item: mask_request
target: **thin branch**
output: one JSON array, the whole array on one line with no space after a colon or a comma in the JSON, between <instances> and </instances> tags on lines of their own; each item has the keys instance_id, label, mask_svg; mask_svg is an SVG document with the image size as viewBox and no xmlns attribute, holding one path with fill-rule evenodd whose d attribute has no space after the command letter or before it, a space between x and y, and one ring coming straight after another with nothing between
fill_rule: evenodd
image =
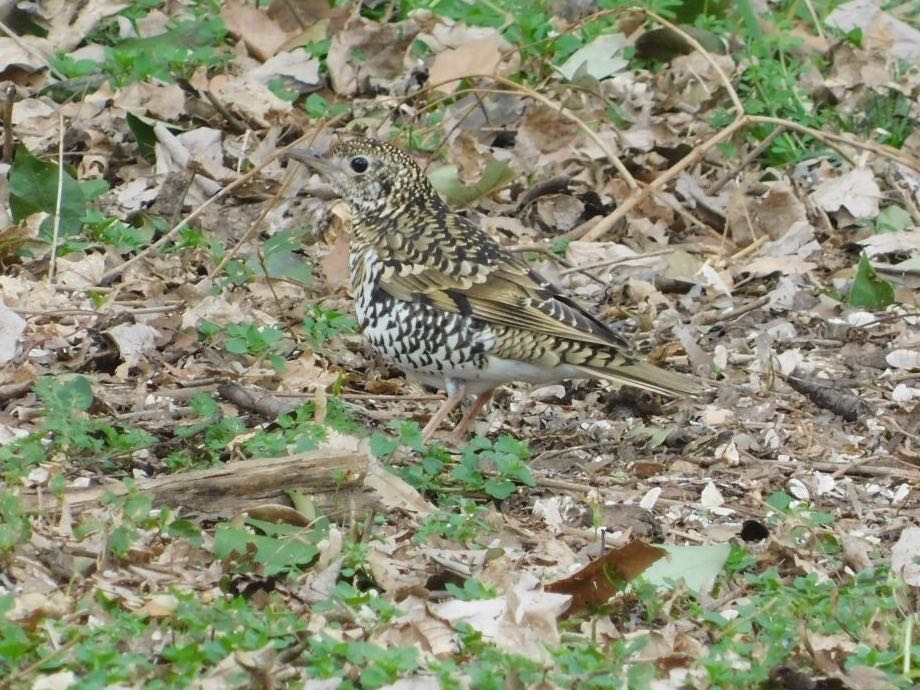
<instances>
[{"instance_id":1,"label":"thin branch","mask_svg":"<svg viewBox=\"0 0 920 690\"><path fill-rule=\"evenodd\" d=\"M559 274L563 276L578 272L591 270L599 268L605 268L620 264L656 257L672 254L675 250L674 247L633 256L619 257L615 259L601 261L581 266L564 269Z\"/></svg>"},{"instance_id":2,"label":"thin branch","mask_svg":"<svg viewBox=\"0 0 920 690\"><path fill-rule=\"evenodd\" d=\"M38 49L22 40L22 38L17 34L5 23L0 20L0 31L13 41L18 47L41 62L44 67L46 67L55 80L59 81L66 80L66 76L53 67L48 57Z\"/></svg>"},{"instance_id":3,"label":"thin branch","mask_svg":"<svg viewBox=\"0 0 920 690\"><path fill-rule=\"evenodd\" d=\"M245 174L235 180L204 201L201 205L191 211L158 240L123 263L104 274L101 282L106 283L110 282L121 275L129 268L159 249L174 238L187 224L199 216L207 207L226 196L231 192L244 184L275 160L283 156L291 149L299 145L308 138L310 134L304 134L290 144L279 150Z\"/></svg>"},{"instance_id":4,"label":"thin branch","mask_svg":"<svg viewBox=\"0 0 920 690\"><path fill-rule=\"evenodd\" d=\"M13 110L16 99L17 91L15 85L9 85L5 92L3 115L4 136L3 143L3 162L8 163L13 163L13 145L14 141L13 130Z\"/></svg>"},{"instance_id":5,"label":"thin branch","mask_svg":"<svg viewBox=\"0 0 920 690\"><path fill-rule=\"evenodd\" d=\"M64 122L63 111L59 110L58 172L52 239L51 254L49 264L48 278L49 282L53 282L55 276L57 251L60 232L60 222L62 202L64 173L63 162Z\"/></svg>"}]
</instances>

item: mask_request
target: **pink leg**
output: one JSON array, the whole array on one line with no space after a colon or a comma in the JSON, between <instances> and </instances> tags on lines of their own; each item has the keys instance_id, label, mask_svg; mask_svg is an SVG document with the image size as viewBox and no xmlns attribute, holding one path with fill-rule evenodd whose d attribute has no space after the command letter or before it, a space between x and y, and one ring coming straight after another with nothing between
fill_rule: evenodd
<instances>
[{"instance_id":1,"label":"pink leg","mask_svg":"<svg viewBox=\"0 0 920 690\"><path fill-rule=\"evenodd\" d=\"M458 443L462 443L467 440L469 427L482 409L492 398L494 394L494 389L482 393L477 397L473 404L463 417L455 429L452 433L453 440Z\"/></svg>"},{"instance_id":2,"label":"pink leg","mask_svg":"<svg viewBox=\"0 0 920 690\"><path fill-rule=\"evenodd\" d=\"M453 409L463 401L464 393L462 385L459 390L445 400L423 429L423 442L428 443L441 423Z\"/></svg>"}]
</instances>

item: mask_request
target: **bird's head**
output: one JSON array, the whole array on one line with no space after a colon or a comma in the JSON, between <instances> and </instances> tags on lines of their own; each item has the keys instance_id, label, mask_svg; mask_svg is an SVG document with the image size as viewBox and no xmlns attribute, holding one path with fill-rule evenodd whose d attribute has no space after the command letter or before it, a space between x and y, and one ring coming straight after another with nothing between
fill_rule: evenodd
<instances>
[{"instance_id":1,"label":"bird's head","mask_svg":"<svg viewBox=\"0 0 920 690\"><path fill-rule=\"evenodd\" d=\"M390 144L367 138L355 138L336 144L327 155L323 156L308 148L293 148L287 156L305 164L320 174L351 206L353 213L384 213L404 208L407 203L416 205L440 200L424 173L409 155Z\"/></svg>"}]
</instances>

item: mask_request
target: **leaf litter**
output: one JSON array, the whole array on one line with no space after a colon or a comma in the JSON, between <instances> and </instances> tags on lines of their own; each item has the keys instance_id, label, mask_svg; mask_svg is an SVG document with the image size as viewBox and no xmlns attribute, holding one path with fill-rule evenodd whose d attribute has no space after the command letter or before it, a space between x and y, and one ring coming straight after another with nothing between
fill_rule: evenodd
<instances>
[{"instance_id":1,"label":"leaf litter","mask_svg":"<svg viewBox=\"0 0 920 690\"><path fill-rule=\"evenodd\" d=\"M919 402L920 134L915 127L918 73L879 59L880 50L909 61L920 47L915 14L856 0L839 6L819 28L797 19L798 51L828 61L828 71L801 70L798 98L833 99L855 134L787 119L767 147L742 134L705 150L755 64L714 49L693 50L696 33L677 34L677 52L654 66L629 57L657 22L630 13L586 17L574 2L547 16L560 42L517 40L513 13L451 19L426 9L383 16L314 2L223 3L215 43L196 42L212 27L192 2L132 12L125 2L33 3L24 12L47 31L0 39L17 95L5 123L20 149L3 163L10 213L0 237L0 443L5 478L0 499L0 594L5 640L29 639L18 654L0 652L14 688L70 688L88 677L81 654L102 654L106 635L152 663L104 670L103 687L142 686L167 665L177 687L336 686L345 678L361 687L433 686L446 676L476 686L483 670L521 685L557 686L606 674L651 674L628 687L818 687L909 687L917 653L875 669L861 649L910 650L910 640L891 640L892 619L874 618L858 631L790 629L769 669L733 646L779 636L761 619L752 634L750 606L783 606L760 596L753 582L816 594L891 570L904 616L916 616ZM478 437L461 452L418 447L418 428L439 397L373 358L352 330L347 282L347 214L307 173L272 156L301 135L321 146L355 130L411 147L441 193L584 304L623 330L657 363L694 372L713 387L707 400L670 402L581 380L535 389L510 385L474 426ZM242 505L183 500L167 483L224 462L246 483L251 459L305 453L343 459L328 470L338 485L253 486ZM254 638L185 667L165 631L199 618L214 634L223 624L195 607L234 600L232 594L259 608L282 630L283 646ZM869 104L892 103L891 120L860 131ZM573 671L574 658L594 648L612 659ZM89 83L72 71L82 58L108 78ZM716 678L718 663L733 668L738 685ZM95 648L70 622L98 631ZM231 183L239 185L206 208L201 204ZM148 627L119 633L131 616ZM604 30L583 36L577 19ZM490 668L490 648L509 655ZM604 224L629 203L623 223Z\"/></svg>"}]
</instances>

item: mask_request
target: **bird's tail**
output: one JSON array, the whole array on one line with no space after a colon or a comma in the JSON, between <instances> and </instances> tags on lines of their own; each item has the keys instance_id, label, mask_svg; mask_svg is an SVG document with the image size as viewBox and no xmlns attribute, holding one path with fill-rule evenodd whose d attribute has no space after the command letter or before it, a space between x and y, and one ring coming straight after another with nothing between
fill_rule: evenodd
<instances>
[{"instance_id":1,"label":"bird's tail","mask_svg":"<svg viewBox=\"0 0 920 690\"><path fill-rule=\"evenodd\" d=\"M584 365L579 367L588 376L638 388L672 397L697 396L705 391L705 386L698 380L678 373L665 370L647 362L641 361L635 361L627 364L598 367Z\"/></svg>"}]
</instances>

